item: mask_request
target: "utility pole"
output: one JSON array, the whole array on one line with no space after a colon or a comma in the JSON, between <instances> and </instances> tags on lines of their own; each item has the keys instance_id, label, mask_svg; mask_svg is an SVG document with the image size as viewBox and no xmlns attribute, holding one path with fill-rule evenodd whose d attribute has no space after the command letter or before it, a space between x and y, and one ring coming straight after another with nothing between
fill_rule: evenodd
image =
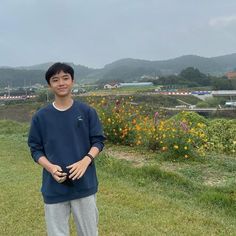
<instances>
[{"instance_id":1,"label":"utility pole","mask_svg":"<svg viewBox=\"0 0 236 236\"><path fill-rule=\"evenodd\" d=\"M9 83L7 89L8 87L8 97L10 97L10 88Z\"/></svg>"},{"instance_id":2,"label":"utility pole","mask_svg":"<svg viewBox=\"0 0 236 236\"><path fill-rule=\"evenodd\" d=\"M47 104L49 102L49 98L48 89L46 91L46 98Z\"/></svg>"}]
</instances>

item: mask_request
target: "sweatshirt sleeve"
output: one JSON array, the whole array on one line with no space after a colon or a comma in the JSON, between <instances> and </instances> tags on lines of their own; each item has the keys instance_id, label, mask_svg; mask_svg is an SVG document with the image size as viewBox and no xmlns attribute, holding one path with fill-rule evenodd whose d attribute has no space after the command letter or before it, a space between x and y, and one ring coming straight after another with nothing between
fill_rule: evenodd
<instances>
[{"instance_id":1,"label":"sweatshirt sleeve","mask_svg":"<svg viewBox=\"0 0 236 236\"><path fill-rule=\"evenodd\" d=\"M97 147L101 152L104 146L104 142L106 139L104 135L101 123L97 114L96 110L92 108L90 108L89 111L89 130L90 142L92 147Z\"/></svg>"},{"instance_id":2,"label":"sweatshirt sleeve","mask_svg":"<svg viewBox=\"0 0 236 236\"><path fill-rule=\"evenodd\" d=\"M37 116L34 116L32 119L31 125L28 137L28 145L30 149L31 155L35 162L38 162L38 160L41 156L45 156L42 139L40 131L39 122L38 124Z\"/></svg>"}]
</instances>

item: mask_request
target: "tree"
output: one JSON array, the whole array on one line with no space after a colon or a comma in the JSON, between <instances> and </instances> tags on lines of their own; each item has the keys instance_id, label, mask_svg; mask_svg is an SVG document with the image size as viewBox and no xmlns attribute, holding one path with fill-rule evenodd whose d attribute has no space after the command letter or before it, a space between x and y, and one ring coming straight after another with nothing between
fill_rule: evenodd
<instances>
[{"instance_id":1,"label":"tree","mask_svg":"<svg viewBox=\"0 0 236 236\"><path fill-rule=\"evenodd\" d=\"M206 75L202 73L196 68L192 67L188 67L180 72L179 76L185 81L192 82L199 85L204 86L210 85L210 80Z\"/></svg>"},{"instance_id":2,"label":"tree","mask_svg":"<svg viewBox=\"0 0 236 236\"><path fill-rule=\"evenodd\" d=\"M215 90L229 90L233 89L232 81L228 80L226 77L222 77L216 78L215 77L211 78L212 89L213 88Z\"/></svg>"}]
</instances>

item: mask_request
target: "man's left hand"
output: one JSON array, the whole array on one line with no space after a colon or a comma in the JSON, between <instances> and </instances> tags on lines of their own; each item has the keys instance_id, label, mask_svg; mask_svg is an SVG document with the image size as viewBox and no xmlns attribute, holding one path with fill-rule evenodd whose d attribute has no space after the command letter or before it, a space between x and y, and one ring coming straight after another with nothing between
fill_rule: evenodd
<instances>
[{"instance_id":1,"label":"man's left hand","mask_svg":"<svg viewBox=\"0 0 236 236\"><path fill-rule=\"evenodd\" d=\"M71 165L66 167L67 169L71 169L69 171L69 178L73 180L81 178L84 174L91 161L89 157L85 156L83 159Z\"/></svg>"}]
</instances>

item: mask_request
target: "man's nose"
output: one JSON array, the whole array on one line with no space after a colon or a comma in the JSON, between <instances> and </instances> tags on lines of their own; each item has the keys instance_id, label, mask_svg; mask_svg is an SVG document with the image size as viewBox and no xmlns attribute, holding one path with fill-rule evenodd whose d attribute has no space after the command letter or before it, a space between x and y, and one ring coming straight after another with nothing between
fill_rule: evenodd
<instances>
[{"instance_id":1,"label":"man's nose","mask_svg":"<svg viewBox=\"0 0 236 236\"><path fill-rule=\"evenodd\" d=\"M63 85L64 84L64 80L63 79L59 79L59 85Z\"/></svg>"}]
</instances>

